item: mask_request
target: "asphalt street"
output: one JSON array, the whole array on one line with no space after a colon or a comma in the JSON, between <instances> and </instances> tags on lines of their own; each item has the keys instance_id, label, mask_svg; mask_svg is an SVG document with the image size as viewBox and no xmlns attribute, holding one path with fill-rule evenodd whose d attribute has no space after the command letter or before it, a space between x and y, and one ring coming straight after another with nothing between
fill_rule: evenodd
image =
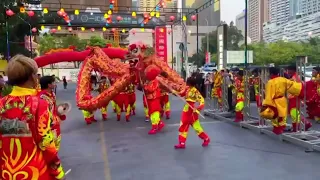
<instances>
[{"instance_id":1,"label":"asphalt street","mask_svg":"<svg viewBox=\"0 0 320 180\"><path fill-rule=\"evenodd\" d=\"M303 149L288 143L284 143L232 125L206 117L206 119L201 119L202 125L212 140L210 146L205 148L201 147L202 142L191 129L187 144L187 148L183 150L175 150L173 146L177 143L179 121L183 103L179 98L170 96L172 115L170 120L164 120L167 124L163 132L156 135L147 135L151 123L145 122L142 100L142 93L137 92L137 114L131 118L131 122L127 123L123 120L117 123L115 114L111 110L110 104L108 121L103 121L100 112L94 113L98 122L89 126L85 124L81 111L75 106L75 84L68 84L68 90L63 90L59 83L57 94L58 102L68 101L73 105L72 110L67 116L67 120L62 123L62 141L60 154L65 170L72 169L67 176L67 180L302 180L320 180L320 158L319 153L305 153Z\"/></svg>"}]
</instances>

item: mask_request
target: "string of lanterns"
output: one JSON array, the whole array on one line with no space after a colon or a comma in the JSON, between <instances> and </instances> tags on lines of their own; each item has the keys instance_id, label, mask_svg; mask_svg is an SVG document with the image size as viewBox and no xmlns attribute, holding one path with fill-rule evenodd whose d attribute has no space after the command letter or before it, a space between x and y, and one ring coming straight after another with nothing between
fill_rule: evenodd
<instances>
[{"instance_id":1,"label":"string of lanterns","mask_svg":"<svg viewBox=\"0 0 320 180\"><path fill-rule=\"evenodd\" d=\"M154 17L159 18L160 16L160 8L164 8L165 6L165 1L161 0L155 8L155 12L153 9L150 13L143 13L143 21L141 24L141 32L144 32L144 25L145 25ZM106 21L106 26L108 27L112 22L112 16L114 8L114 4L115 2L114 0L110 0L109 10L104 14L104 18ZM67 12L62 8L57 12L57 13L59 17L60 17L65 21L68 26L71 26L71 21L69 16ZM35 14L35 12L31 10L30 11L26 11L25 7L20 7L20 13L26 13L29 17L33 17ZM11 9L7 9L5 14L9 17L13 16L16 14ZM56 27L58 28L53 28L48 32L53 33L57 33L55 32L62 30L61 26ZM121 22L124 18L119 15L115 18L117 22ZM47 14L49 13L49 9L47 8L43 8L43 14ZM80 16L80 10L76 9L74 11L74 15L78 16L79 14ZM169 18L171 22L174 22L176 18L175 16L171 15ZM194 21L197 19L197 15L191 15L191 20ZM137 17L137 14L134 10L131 14L132 17L135 18ZM185 14L182 18L183 22L187 20L187 16ZM38 31L34 26L31 30L35 33ZM73 27L68 27L68 31L71 32L73 31ZM101 31L107 31L107 27L103 27ZM167 32L169 35L172 31L173 30L169 29L168 28ZM83 27L81 27L81 32L87 30ZM41 26L41 30L45 30L45 26ZM121 32L125 33L127 31L123 28ZM96 30L93 28L89 29L93 32ZM135 35L136 31L132 31L132 34ZM113 33L115 28L112 28ZM154 30L152 30L152 33L154 33Z\"/></svg>"}]
</instances>

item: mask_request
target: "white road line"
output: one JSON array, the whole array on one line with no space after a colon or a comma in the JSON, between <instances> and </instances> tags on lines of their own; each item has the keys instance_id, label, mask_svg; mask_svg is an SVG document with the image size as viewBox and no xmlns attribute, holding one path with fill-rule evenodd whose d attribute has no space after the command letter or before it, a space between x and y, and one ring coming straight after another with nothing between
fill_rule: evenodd
<instances>
[{"instance_id":1,"label":"white road line","mask_svg":"<svg viewBox=\"0 0 320 180\"><path fill-rule=\"evenodd\" d=\"M211 124L222 123L222 121L211 121L207 122L201 122L201 124ZM175 127L180 126L180 123L177 123L173 124L166 124L166 127ZM139 126L141 127L136 127L136 129L143 129L150 128L150 126Z\"/></svg>"}]
</instances>

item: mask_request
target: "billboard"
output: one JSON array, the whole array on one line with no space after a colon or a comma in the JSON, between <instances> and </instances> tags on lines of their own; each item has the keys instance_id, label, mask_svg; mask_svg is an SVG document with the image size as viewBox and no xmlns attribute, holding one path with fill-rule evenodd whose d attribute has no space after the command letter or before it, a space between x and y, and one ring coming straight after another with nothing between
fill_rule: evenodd
<instances>
[{"instance_id":1,"label":"billboard","mask_svg":"<svg viewBox=\"0 0 320 180\"><path fill-rule=\"evenodd\" d=\"M155 51L157 56L161 59L167 63L167 56L168 52L167 51L167 28L165 27L156 27L155 30Z\"/></svg>"},{"instance_id":2,"label":"billboard","mask_svg":"<svg viewBox=\"0 0 320 180\"><path fill-rule=\"evenodd\" d=\"M245 51L227 51L227 64L241 64L245 63ZM253 51L251 50L249 51L247 51L247 62L249 63L253 63Z\"/></svg>"},{"instance_id":3,"label":"billboard","mask_svg":"<svg viewBox=\"0 0 320 180\"><path fill-rule=\"evenodd\" d=\"M199 13L199 26L207 26L207 24L206 20L208 21L208 25L211 26L218 26L220 23L220 0L213 0L213 5L210 6L203 10ZM182 0L182 8L197 8L209 1L207 0ZM190 23L192 22L188 22ZM190 25L192 24L188 24Z\"/></svg>"}]
</instances>

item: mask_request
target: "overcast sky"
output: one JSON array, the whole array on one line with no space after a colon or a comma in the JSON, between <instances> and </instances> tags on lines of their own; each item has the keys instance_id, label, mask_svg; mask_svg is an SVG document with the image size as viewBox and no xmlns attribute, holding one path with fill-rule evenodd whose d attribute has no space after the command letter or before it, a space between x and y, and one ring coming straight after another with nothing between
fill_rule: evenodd
<instances>
[{"instance_id":1,"label":"overcast sky","mask_svg":"<svg viewBox=\"0 0 320 180\"><path fill-rule=\"evenodd\" d=\"M225 22L230 23L232 21L236 22L235 21L236 16L242 12L245 8L245 0L220 0L221 4L221 20L223 21L227 21Z\"/></svg>"}]
</instances>

